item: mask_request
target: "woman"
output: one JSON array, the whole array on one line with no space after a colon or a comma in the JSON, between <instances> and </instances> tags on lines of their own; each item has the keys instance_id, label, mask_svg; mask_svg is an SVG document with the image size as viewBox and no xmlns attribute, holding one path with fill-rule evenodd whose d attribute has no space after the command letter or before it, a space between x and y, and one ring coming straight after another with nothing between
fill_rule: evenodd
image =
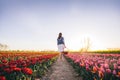
<instances>
[{"instance_id":1,"label":"woman","mask_svg":"<svg viewBox=\"0 0 120 80\"><path fill-rule=\"evenodd\" d=\"M62 33L59 33L57 40L58 50L60 53L60 59L62 59L62 55L64 51L65 45L64 38L62 37Z\"/></svg>"}]
</instances>

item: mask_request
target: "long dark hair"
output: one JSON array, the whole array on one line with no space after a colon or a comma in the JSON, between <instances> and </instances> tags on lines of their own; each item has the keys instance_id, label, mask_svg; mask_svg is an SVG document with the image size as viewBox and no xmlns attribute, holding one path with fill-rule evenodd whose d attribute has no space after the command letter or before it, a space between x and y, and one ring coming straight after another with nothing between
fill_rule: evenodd
<instances>
[{"instance_id":1,"label":"long dark hair","mask_svg":"<svg viewBox=\"0 0 120 80\"><path fill-rule=\"evenodd\" d=\"M62 36L62 33L59 33L58 38L59 40Z\"/></svg>"}]
</instances>

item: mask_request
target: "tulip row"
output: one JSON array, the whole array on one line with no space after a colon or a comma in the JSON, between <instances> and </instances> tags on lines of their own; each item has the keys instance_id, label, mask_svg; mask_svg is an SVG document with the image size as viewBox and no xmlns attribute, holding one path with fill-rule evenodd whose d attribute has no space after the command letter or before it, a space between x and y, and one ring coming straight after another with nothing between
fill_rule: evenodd
<instances>
[{"instance_id":1,"label":"tulip row","mask_svg":"<svg viewBox=\"0 0 120 80\"><path fill-rule=\"evenodd\" d=\"M120 80L120 54L68 54L67 53L66 58L72 65L79 74L83 79L84 80Z\"/></svg>"},{"instance_id":2,"label":"tulip row","mask_svg":"<svg viewBox=\"0 0 120 80\"><path fill-rule=\"evenodd\" d=\"M52 63L56 60L57 54L57 53L50 54L37 52L21 52L23 53L19 52L20 53L6 52L8 53L1 52L0 55L0 80L35 80L35 78L40 78L45 72Z\"/></svg>"}]
</instances>

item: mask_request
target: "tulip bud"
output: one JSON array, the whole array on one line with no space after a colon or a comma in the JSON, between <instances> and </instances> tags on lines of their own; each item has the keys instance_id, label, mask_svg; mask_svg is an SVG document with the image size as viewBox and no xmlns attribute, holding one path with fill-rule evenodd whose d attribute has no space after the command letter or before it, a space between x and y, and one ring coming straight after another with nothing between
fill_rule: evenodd
<instances>
[{"instance_id":1,"label":"tulip bud","mask_svg":"<svg viewBox=\"0 0 120 80\"><path fill-rule=\"evenodd\" d=\"M117 70L113 70L113 74L116 75L117 74L116 71Z\"/></svg>"}]
</instances>

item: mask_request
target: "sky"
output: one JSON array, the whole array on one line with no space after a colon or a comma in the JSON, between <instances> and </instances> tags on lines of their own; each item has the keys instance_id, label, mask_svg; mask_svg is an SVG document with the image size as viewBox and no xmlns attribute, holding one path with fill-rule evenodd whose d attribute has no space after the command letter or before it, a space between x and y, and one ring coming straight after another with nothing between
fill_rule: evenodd
<instances>
[{"instance_id":1,"label":"sky","mask_svg":"<svg viewBox=\"0 0 120 80\"><path fill-rule=\"evenodd\" d=\"M105 49L112 48L120 48L120 0L0 0L0 43L9 45L9 49L16 50L20 49L21 50L57 50L57 39L59 32L62 32L64 38L67 49L74 50L79 50L84 47L85 47L86 42L85 42L88 38L91 44L90 46L91 50Z\"/></svg>"}]
</instances>

